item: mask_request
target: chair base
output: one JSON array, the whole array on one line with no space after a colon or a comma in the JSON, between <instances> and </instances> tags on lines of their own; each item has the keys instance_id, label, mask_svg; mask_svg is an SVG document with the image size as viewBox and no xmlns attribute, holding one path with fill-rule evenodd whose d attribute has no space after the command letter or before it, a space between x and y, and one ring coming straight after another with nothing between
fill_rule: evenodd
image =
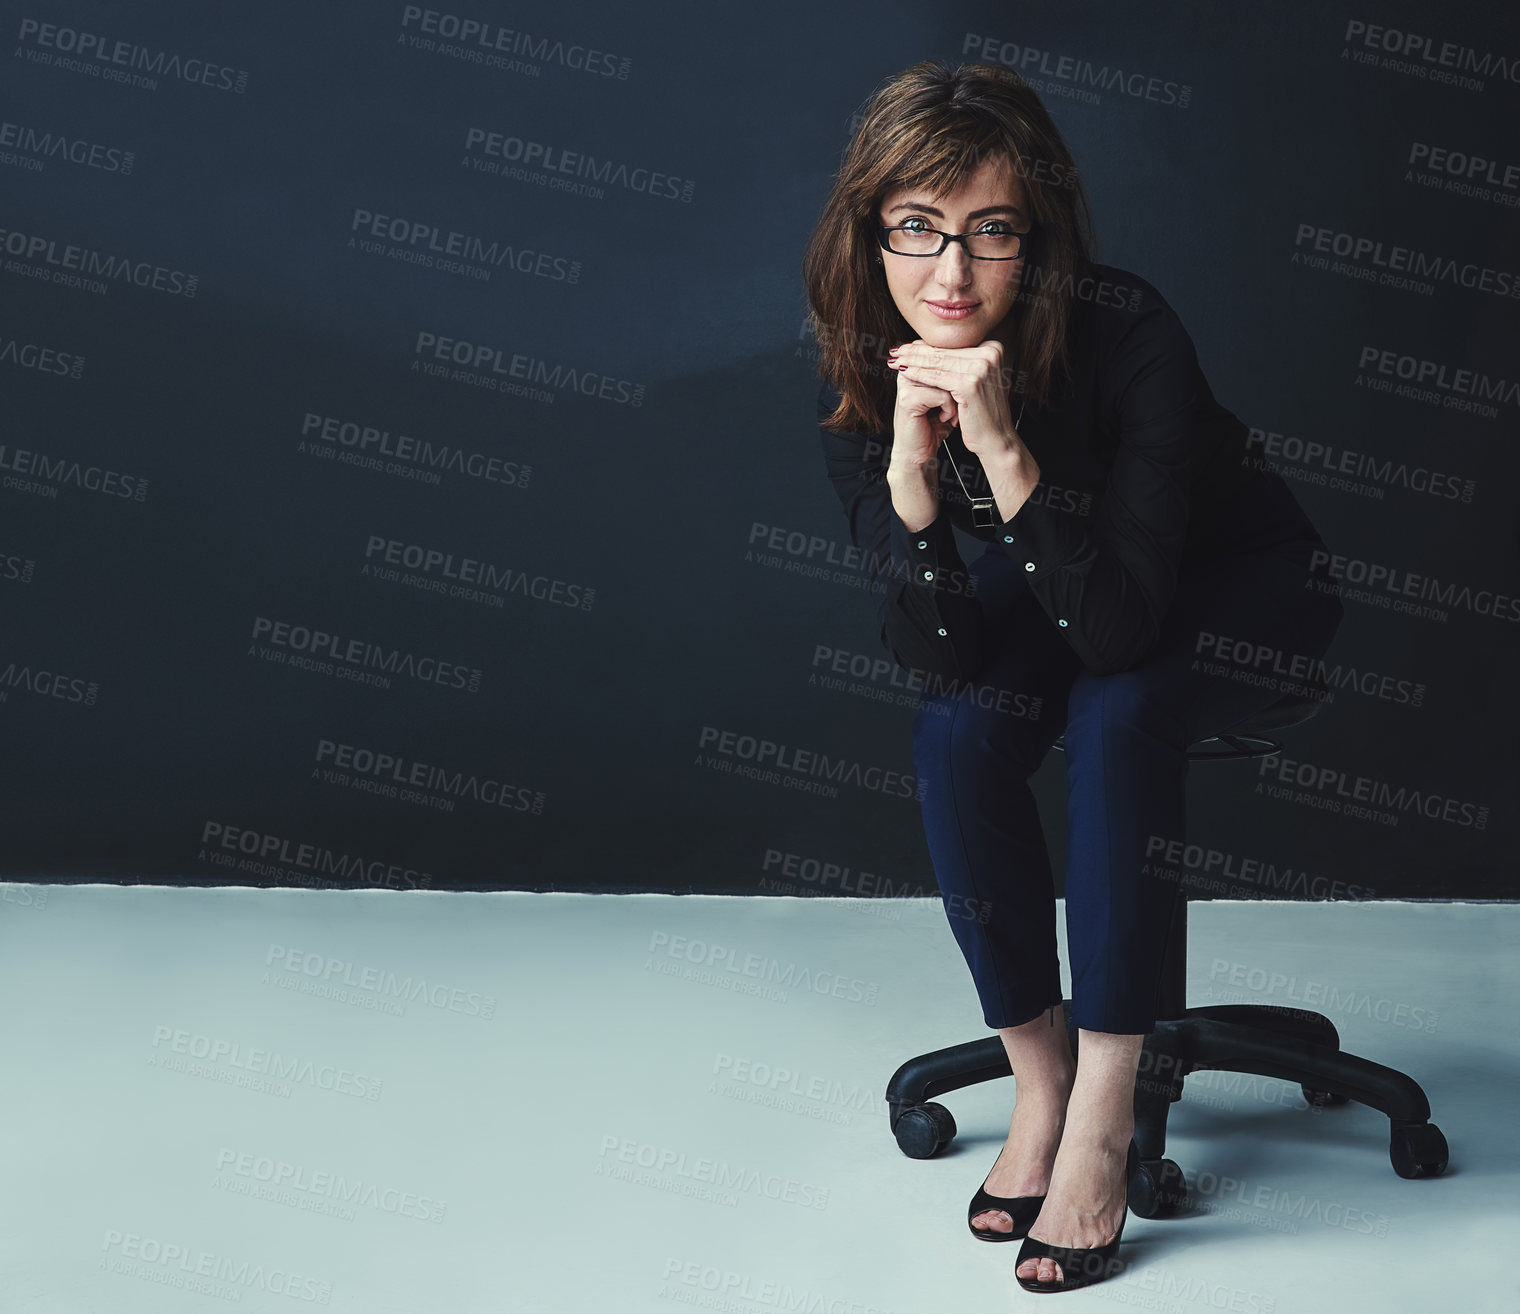
<instances>
[{"instance_id":1,"label":"chair base","mask_svg":"<svg viewBox=\"0 0 1520 1314\"><path fill-rule=\"evenodd\" d=\"M1144 1042L1135 1091L1135 1139L1140 1153L1142 1181L1131 1186L1131 1211L1148 1218L1176 1212L1187 1200L1187 1185L1179 1167L1165 1156L1166 1125L1171 1104L1182 1097L1186 1077L1193 1072L1220 1069L1300 1082L1307 1104L1318 1106L1356 1101L1383 1112L1390 1119L1390 1161L1401 1178L1438 1176L1447 1167L1447 1144L1439 1128L1429 1122L1431 1109L1422 1088L1405 1073L1341 1051L1335 1026L1323 1014L1255 1004L1186 1008L1179 1016L1159 1021ZM935 1095L1012 1073L1000 1037L996 1035L908 1059L893 1075L887 1089L891 1127L904 1154L924 1159L938 1153L955 1135L954 1119L946 1108L931 1101ZM1074 1053L1079 1033L1070 1024L1070 1001L1063 1003Z\"/></svg>"}]
</instances>

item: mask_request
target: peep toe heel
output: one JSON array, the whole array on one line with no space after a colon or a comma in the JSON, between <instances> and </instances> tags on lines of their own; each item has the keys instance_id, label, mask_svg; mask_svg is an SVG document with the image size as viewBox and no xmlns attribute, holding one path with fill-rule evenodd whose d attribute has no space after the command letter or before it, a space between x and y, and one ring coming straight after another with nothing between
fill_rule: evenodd
<instances>
[{"instance_id":1,"label":"peep toe heel","mask_svg":"<svg viewBox=\"0 0 1520 1314\"><path fill-rule=\"evenodd\" d=\"M1129 1184L1139 1170L1139 1158L1137 1145L1132 1138L1128 1150L1125 1173L1126 1211L1111 1242L1095 1248L1065 1247L1040 1241L1027 1235L1027 1230L1015 1264L1015 1270L1027 1260L1050 1258L1061 1266L1062 1280L1047 1282L1015 1275L1017 1283L1027 1291L1043 1293L1077 1289L1106 1279L1123 1270L1124 1262L1117 1254L1128 1214Z\"/></svg>"},{"instance_id":2,"label":"peep toe heel","mask_svg":"<svg viewBox=\"0 0 1520 1314\"><path fill-rule=\"evenodd\" d=\"M1000 1197L986 1192L985 1181L972 1197L968 1208L967 1223L972 1235L980 1240L997 1242L1023 1238L1039 1212L1046 1197L1042 1195L1021 1197ZM970 1221L979 1214L988 1210L1006 1212L1012 1220L1012 1229L1006 1232L999 1230L977 1228Z\"/></svg>"}]
</instances>

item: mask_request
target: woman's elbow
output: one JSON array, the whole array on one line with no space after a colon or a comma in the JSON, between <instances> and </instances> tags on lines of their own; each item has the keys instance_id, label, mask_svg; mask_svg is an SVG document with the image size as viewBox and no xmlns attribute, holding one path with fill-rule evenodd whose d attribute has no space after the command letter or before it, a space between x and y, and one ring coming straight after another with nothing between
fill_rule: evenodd
<instances>
[{"instance_id":1,"label":"woman's elbow","mask_svg":"<svg viewBox=\"0 0 1520 1314\"><path fill-rule=\"evenodd\" d=\"M915 644L907 652L883 633L883 646L894 662L917 686L922 695L932 697L945 691L964 686L975 679L983 664L983 655L980 648L966 649L965 645L954 647L942 640L941 644L927 649Z\"/></svg>"},{"instance_id":2,"label":"woman's elbow","mask_svg":"<svg viewBox=\"0 0 1520 1314\"><path fill-rule=\"evenodd\" d=\"M1131 670L1143 664L1154 656L1159 646L1159 630L1153 626L1139 639L1124 644L1112 643L1090 648L1080 655L1086 670L1094 675L1112 675Z\"/></svg>"}]
</instances>

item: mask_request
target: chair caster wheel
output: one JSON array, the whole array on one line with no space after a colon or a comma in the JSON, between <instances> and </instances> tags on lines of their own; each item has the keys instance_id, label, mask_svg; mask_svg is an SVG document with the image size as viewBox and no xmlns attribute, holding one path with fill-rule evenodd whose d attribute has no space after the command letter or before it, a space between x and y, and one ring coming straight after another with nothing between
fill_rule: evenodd
<instances>
[{"instance_id":1,"label":"chair caster wheel","mask_svg":"<svg viewBox=\"0 0 1520 1314\"><path fill-rule=\"evenodd\" d=\"M1324 1090L1316 1089L1304 1084L1301 1088L1305 1101L1312 1107L1323 1107L1343 1105L1349 1103L1349 1097L1339 1093Z\"/></svg>"},{"instance_id":2,"label":"chair caster wheel","mask_svg":"<svg viewBox=\"0 0 1520 1314\"><path fill-rule=\"evenodd\" d=\"M1129 1183L1129 1208L1132 1213L1145 1218L1158 1218L1172 1216L1185 1206L1188 1196L1188 1187L1183 1172L1173 1160L1164 1159L1141 1162L1139 1172Z\"/></svg>"},{"instance_id":3,"label":"chair caster wheel","mask_svg":"<svg viewBox=\"0 0 1520 1314\"><path fill-rule=\"evenodd\" d=\"M892 1127L899 1147L906 1156L917 1159L926 1159L934 1156L953 1139L956 1133L956 1125L950 1110L937 1103L930 1102L903 1109Z\"/></svg>"},{"instance_id":4,"label":"chair caster wheel","mask_svg":"<svg viewBox=\"0 0 1520 1314\"><path fill-rule=\"evenodd\" d=\"M1396 1127L1391 1131L1390 1158L1395 1172L1401 1177L1410 1179L1436 1176L1444 1172L1448 1162L1448 1146L1444 1136L1436 1125L1427 1123L1408 1127Z\"/></svg>"}]
</instances>

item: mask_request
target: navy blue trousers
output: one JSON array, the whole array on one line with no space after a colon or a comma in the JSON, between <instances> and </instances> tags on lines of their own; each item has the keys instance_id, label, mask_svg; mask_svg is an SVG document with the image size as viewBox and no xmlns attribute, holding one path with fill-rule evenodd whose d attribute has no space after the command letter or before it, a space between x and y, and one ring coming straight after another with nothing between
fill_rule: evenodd
<instances>
[{"instance_id":1,"label":"navy blue trousers","mask_svg":"<svg viewBox=\"0 0 1520 1314\"><path fill-rule=\"evenodd\" d=\"M1086 671L999 544L970 563L989 630L989 666L968 689L922 700L913 722L913 756L923 786L922 821L948 920L970 969L989 1028L1025 1024L1062 1000L1051 864L1029 779L1063 730L1067 785L1066 921L1073 1025L1092 1031L1142 1035L1154 1029L1162 957L1180 884L1160 875L1155 838L1184 840L1187 748L1281 697L1285 689L1243 677L1259 669L1245 643L1280 650L1281 664L1325 654L1343 617L1340 595L1307 585L1309 544L1301 539L1268 551L1222 556L1184 567L1155 652L1130 670L1101 675Z\"/></svg>"}]
</instances>

